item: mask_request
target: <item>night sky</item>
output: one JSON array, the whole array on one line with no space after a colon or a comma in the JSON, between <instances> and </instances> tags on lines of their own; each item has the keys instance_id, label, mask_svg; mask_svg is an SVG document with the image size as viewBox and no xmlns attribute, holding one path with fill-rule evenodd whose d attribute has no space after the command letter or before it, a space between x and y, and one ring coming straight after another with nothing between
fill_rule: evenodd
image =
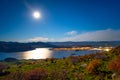
<instances>
[{"instance_id":1,"label":"night sky","mask_svg":"<svg viewBox=\"0 0 120 80\"><path fill-rule=\"evenodd\" d=\"M0 0L0 41L16 41L20 42L47 41L119 41L120 39L120 0ZM37 19L36 20L33 16L33 12L35 11L39 11L41 15L41 18Z\"/></svg>"}]
</instances>

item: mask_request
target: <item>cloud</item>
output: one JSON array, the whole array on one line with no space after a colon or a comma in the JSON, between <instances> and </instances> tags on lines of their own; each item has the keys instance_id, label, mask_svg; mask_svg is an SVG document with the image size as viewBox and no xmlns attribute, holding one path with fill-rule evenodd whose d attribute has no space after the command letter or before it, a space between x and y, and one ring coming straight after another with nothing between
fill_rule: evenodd
<instances>
[{"instance_id":1,"label":"cloud","mask_svg":"<svg viewBox=\"0 0 120 80\"><path fill-rule=\"evenodd\" d=\"M76 35L77 33L77 31L73 31L75 30L71 31L70 31L65 34L69 35Z\"/></svg>"},{"instance_id":2,"label":"cloud","mask_svg":"<svg viewBox=\"0 0 120 80\"><path fill-rule=\"evenodd\" d=\"M74 32L75 31L66 32L72 35L74 34L74 36L70 36L61 38L52 38L40 37L36 37L28 39L24 39L18 42L40 42L38 41L43 42L57 42L72 41L120 41L120 29L116 30L111 29L108 29L104 30L100 30L94 31L86 32L79 34L78 35L76 31Z\"/></svg>"},{"instance_id":3,"label":"cloud","mask_svg":"<svg viewBox=\"0 0 120 80\"><path fill-rule=\"evenodd\" d=\"M61 39L61 41L119 41L120 39L120 30L117 30L108 29L104 30L99 30L90 32L86 32L81 34L78 34L74 36L68 37L64 37L66 38ZM74 32L73 33L74 35Z\"/></svg>"},{"instance_id":4,"label":"cloud","mask_svg":"<svg viewBox=\"0 0 120 80\"><path fill-rule=\"evenodd\" d=\"M33 37L35 38L25 39L19 40L16 42L55 42L57 40L53 38L40 37Z\"/></svg>"},{"instance_id":5,"label":"cloud","mask_svg":"<svg viewBox=\"0 0 120 80\"><path fill-rule=\"evenodd\" d=\"M44 42L48 41L48 38L42 37L37 37L29 39L26 41L31 42L40 42L38 41Z\"/></svg>"}]
</instances>

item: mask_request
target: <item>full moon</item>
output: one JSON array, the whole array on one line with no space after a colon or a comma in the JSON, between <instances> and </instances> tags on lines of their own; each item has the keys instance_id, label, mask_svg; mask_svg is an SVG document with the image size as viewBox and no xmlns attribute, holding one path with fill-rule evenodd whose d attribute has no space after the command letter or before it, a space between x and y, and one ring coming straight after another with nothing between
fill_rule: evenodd
<instances>
[{"instance_id":1,"label":"full moon","mask_svg":"<svg viewBox=\"0 0 120 80\"><path fill-rule=\"evenodd\" d=\"M40 12L36 11L34 13L33 11L33 16L36 20L37 19L41 18L41 16Z\"/></svg>"}]
</instances>

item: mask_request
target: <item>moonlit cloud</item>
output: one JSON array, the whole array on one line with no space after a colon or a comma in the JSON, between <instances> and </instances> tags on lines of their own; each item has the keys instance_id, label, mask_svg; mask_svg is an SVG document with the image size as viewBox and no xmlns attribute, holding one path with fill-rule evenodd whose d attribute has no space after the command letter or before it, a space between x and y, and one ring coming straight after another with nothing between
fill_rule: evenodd
<instances>
[{"instance_id":1,"label":"moonlit cloud","mask_svg":"<svg viewBox=\"0 0 120 80\"><path fill-rule=\"evenodd\" d=\"M38 41L44 42L48 41L48 38L42 37L36 37L34 38L28 39L28 42L40 42Z\"/></svg>"},{"instance_id":2,"label":"moonlit cloud","mask_svg":"<svg viewBox=\"0 0 120 80\"><path fill-rule=\"evenodd\" d=\"M74 36L68 37L64 37L66 38L61 39L61 41L119 41L120 39L120 30L117 30L108 29L104 30L99 30L90 32L86 32L81 34L78 34ZM74 32L73 31L73 33L74 33Z\"/></svg>"},{"instance_id":3,"label":"moonlit cloud","mask_svg":"<svg viewBox=\"0 0 120 80\"><path fill-rule=\"evenodd\" d=\"M40 37L36 37L28 39L25 39L18 42L57 42L72 41L120 41L120 30L107 29L105 30L100 30L94 31L86 32L79 34L76 33L76 36L73 31L70 32L73 32L74 36L70 36L61 38L54 38Z\"/></svg>"},{"instance_id":4,"label":"moonlit cloud","mask_svg":"<svg viewBox=\"0 0 120 80\"><path fill-rule=\"evenodd\" d=\"M75 30L71 31L70 31L65 34L67 35L76 35L77 33L77 31L73 31Z\"/></svg>"}]
</instances>

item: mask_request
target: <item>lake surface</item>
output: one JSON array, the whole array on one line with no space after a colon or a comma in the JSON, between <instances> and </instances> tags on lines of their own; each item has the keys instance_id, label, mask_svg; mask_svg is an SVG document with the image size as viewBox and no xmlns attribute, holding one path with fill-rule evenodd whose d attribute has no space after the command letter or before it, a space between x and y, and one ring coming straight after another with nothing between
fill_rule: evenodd
<instances>
[{"instance_id":1,"label":"lake surface","mask_svg":"<svg viewBox=\"0 0 120 80\"><path fill-rule=\"evenodd\" d=\"M90 50L76 51L69 51L71 50L67 51L55 51L51 50L48 48L37 48L34 50L22 52L11 52L7 53L3 52L0 52L0 60L4 60L5 58L9 58L13 57L11 58L24 59L39 59L54 58L58 58L69 57L69 56L74 54L74 56L82 55L94 53L99 52L99 51L94 50Z\"/></svg>"}]
</instances>

